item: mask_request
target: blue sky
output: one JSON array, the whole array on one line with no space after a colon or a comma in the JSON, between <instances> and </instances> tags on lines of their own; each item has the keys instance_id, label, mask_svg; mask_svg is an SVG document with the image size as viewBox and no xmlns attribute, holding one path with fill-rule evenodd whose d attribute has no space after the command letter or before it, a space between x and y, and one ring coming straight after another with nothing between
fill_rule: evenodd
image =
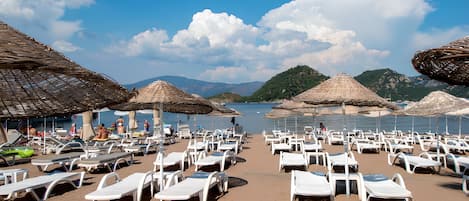
<instances>
[{"instance_id":1,"label":"blue sky","mask_svg":"<svg viewBox=\"0 0 469 201\"><path fill-rule=\"evenodd\" d=\"M469 1L465 0L301 0L294 1L274 0L239 0L235 1L209 0L186 1L176 0L34 0L0 0L0 19L23 32L54 48L86 68L107 75L120 83L125 84L163 75L177 75L202 80L235 83L250 81L265 81L274 75L296 65L308 65L329 76L344 72L355 76L365 70L388 68L407 75L418 75L409 62L415 51L439 46L469 34Z\"/></svg>"}]
</instances>

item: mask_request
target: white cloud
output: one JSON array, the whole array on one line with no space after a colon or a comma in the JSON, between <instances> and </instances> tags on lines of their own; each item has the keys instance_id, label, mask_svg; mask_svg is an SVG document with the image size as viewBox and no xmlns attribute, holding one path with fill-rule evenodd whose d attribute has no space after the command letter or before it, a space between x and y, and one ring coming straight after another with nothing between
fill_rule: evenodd
<instances>
[{"instance_id":1,"label":"white cloud","mask_svg":"<svg viewBox=\"0 0 469 201\"><path fill-rule=\"evenodd\" d=\"M95 0L32 0L34 1L26 0L2 0L0 3L0 17L7 23L15 27L23 27L21 31L27 34L34 33L35 38L40 38L42 42L48 44L61 43L60 41L68 40L75 34L83 29L79 20L72 21L68 20L61 20L66 9L75 9L83 6L87 6L93 4Z\"/></svg>"},{"instance_id":2,"label":"white cloud","mask_svg":"<svg viewBox=\"0 0 469 201\"><path fill-rule=\"evenodd\" d=\"M246 82L256 80L264 80L271 77L271 76L275 75L276 71L269 68L260 67L252 69L249 69L245 67L228 67L220 66L213 69L208 69L201 73L198 77L200 79L212 81L222 81L228 83L233 83Z\"/></svg>"},{"instance_id":3,"label":"white cloud","mask_svg":"<svg viewBox=\"0 0 469 201\"><path fill-rule=\"evenodd\" d=\"M469 24L468 26L458 27L454 27L450 29L446 30L438 29L429 30L431 31L425 33L423 32L418 32L413 35L412 47L416 50L420 50L424 49L433 48L439 47L457 39L461 38L465 36L469 33Z\"/></svg>"},{"instance_id":4,"label":"white cloud","mask_svg":"<svg viewBox=\"0 0 469 201\"><path fill-rule=\"evenodd\" d=\"M66 41L60 40L59 41L55 41L52 45L52 47L58 51L63 52L74 52L81 49L80 47L75 46L71 43Z\"/></svg>"},{"instance_id":5,"label":"white cloud","mask_svg":"<svg viewBox=\"0 0 469 201\"><path fill-rule=\"evenodd\" d=\"M297 0L285 4L266 13L256 25L246 24L238 17L228 13L214 13L208 9L194 14L191 22L186 29L179 30L172 38L163 30L155 28L143 31L127 41L122 41L111 49L128 56L141 57L164 63L174 63L198 75L193 77L215 81L228 81L235 82L255 80L265 80L289 67L301 64L308 65L328 75L344 72L354 75L366 70L385 66L407 68L411 67L409 61L415 48L429 46L446 41L468 31L467 27L423 32L418 31L427 14L435 10L425 0L333 0L329 1L315 0Z\"/></svg>"}]
</instances>

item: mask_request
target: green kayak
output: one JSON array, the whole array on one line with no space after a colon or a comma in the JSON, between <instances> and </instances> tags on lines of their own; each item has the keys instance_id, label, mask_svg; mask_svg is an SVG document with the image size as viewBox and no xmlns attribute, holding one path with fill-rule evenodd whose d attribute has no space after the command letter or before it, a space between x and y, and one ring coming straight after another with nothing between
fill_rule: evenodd
<instances>
[{"instance_id":1,"label":"green kayak","mask_svg":"<svg viewBox=\"0 0 469 201\"><path fill-rule=\"evenodd\" d=\"M34 150L30 147L12 147L10 148L5 148L2 150L0 152L1 155L7 155L5 156L11 155L15 155L20 158L27 158L31 157L34 153Z\"/></svg>"}]
</instances>

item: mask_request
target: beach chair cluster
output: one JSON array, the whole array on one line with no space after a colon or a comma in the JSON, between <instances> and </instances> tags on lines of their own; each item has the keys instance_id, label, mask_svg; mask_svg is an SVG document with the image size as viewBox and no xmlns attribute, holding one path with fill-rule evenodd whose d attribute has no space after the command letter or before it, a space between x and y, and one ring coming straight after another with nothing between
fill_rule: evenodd
<instances>
[{"instance_id":1,"label":"beach chair cluster","mask_svg":"<svg viewBox=\"0 0 469 201\"><path fill-rule=\"evenodd\" d=\"M468 144L462 139L454 139L448 138L437 143L436 136L413 134L396 131L390 133L384 132L377 133L370 131L364 132L358 129L345 134L331 130L324 132L322 139L318 137L319 132L314 128L307 127L303 136L288 131L274 130L270 133L263 132L264 141L273 155L280 153L279 160L279 171L285 169L291 169L291 201L299 196L328 197L333 201L336 190L336 181L342 180L356 181L359 198L364 201L372 198L389 199L399 199L412 200L412 194L406 187L401 175L395 174L391 179L381 174L364 175L358 171L358 161L356 161L352 151L360 154L365 153L380 153L380 151L386 151L388 155L388 165L401 165L408 173L413 174L422 170L429 170L433 173L439 173L442 167L451 167L455 173L461 175L463 192L468 193L469 171L469 159L464 155ZM323 150L322 143L333 145L348 145L349 152L332 154ZM327 165L327 174L315 172L306 172L313 159L319 164ZM420 147L420 155L413 155L415 146Z\"/></svg>"},{"instance_id":2,"label":"beach chair cluster","mask_svg":"<svg viewBox=\"0 0 469 201\"><path fill-rule=\"evenodd\" d=\"M280 150L279 163L279 171L287 167L293 168L291 172L291 187L290 200L294 201L298 197L320 197L327 198L334 201L336 192L336 182L339 180L355 180L357 184L359 197L362 201L366 201L371 198L392 199L412 199L412 195L410 191L406 189L404 182L401 176L397 174L391 179L381 175L364 175L358 172L359 165L352 152L342 153L329 153L324 151L322 145L321 141L317 136L315 130L307 128L309 141L304 137L299 137L288 132L273 131L271 135L264 133L265 144L270 144L270 148L273 154ZM366 138L352 138L352 147L355 147L358 153L368 149L379 153L381 146L370 139ZM311 157L315 158L316 163L319 164L319 158L323 159L323 165L327 166L327 174L320 172L310 172L306 171L311 161ZM331 131L325 134L321 139L326 142L332 144L344 144L344 138L335 132ZM336 172L336 167L339 172Z\"/></svg>"},{"instance_id":3,"label":"beach chair cluster","mask_svg":"<svg viewBox=\"0 0 469 201\"><path fill-rule=\"evenodd\" d=\"M136 172L121 179L116 170L121 166L131 166L134 160L135 154L140 153L149 154L151 149L157 150L159 141L152 138L146 139L126 139L103 141L97 141L80 146L80 152L70 152L63 149L63 145L54 151L50 151L48 156L31 159L31 164L47 174L38 177L28 178L28 169L12 169L0 170L0 181L4 181L0 188L0 196L5 196L6 199L15 199L22 192L30 193L37 200L45 200L49 198L54 190L62 183L69 183L76 188L80 188L86 173L98 173L98 170L106 170L110 172L102 177L96 190L87 194L83 197L88 200L111 200L120 199L130 195L135 200L141 200L144 189L149 189L156 199L175 200L183 200L198 196L202 200L208 200L208 190L216 186L221 193L225 193L228 188L228 176L224 172L227 164L236 165L236 156L242 149L245 135L228 135L223 132L206 132L203 136L191 138L188 142L187 149L181 152L172 152L167 154L163 152L158 152L153 163L153 169L147 172ZM186 168L195 165L196 172L192 176L184 177L183 172ZM206 166L219 166L219 171L206 172L200 171ZM179 166L179 170L173 171L162 170L170 166ZM83 168L84 172L74 172L74 167ZM37 191L45 187L46 191L42 196ZM57 167L62 168L65 172L57 172ZM47 173L54 168L53 172Z\"/></svg>"}]
</instances>

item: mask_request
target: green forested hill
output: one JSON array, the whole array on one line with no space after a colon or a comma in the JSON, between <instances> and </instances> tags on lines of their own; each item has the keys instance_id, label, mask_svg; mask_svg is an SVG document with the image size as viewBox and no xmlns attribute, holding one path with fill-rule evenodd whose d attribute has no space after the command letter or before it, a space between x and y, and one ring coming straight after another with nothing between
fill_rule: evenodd
<instances>
[{"instance_id":1,"label":"green forested hill","mask_svg":"<svg viewBox=\"0 0 469 201\"><path fill-rule=\"evenodd\" d=\"M208 97L209 100L221 103L234 102L238 102L242 101L242 97L238 94L227 92L226 93L222 93L214 96Z\"/></svg>"},{"instance_id":2,"label":"green forested hill","mask_svg":"<svg viewBox=\"0 0 469 201\"><path fill-rule=\"evenodd\" d=\"M400 74L390 69L380 69L367 71L355 77L355 79L381 96L385 98L389 98L393 101L404 100L410 100L415 101L419 100L433 91L440 90L444 91L456 96L461 97L469 98L469 88L462 86L452 86L438 81L432 80L425 76L407 77L406 75Z\"/></svg>"},{"instance_id":3,"label":"green forested hill","mask_svg":"<svg viewBox=\"0 0 469 201\"><path fill-rule=\"evenodd\" d=\"M254 94L246 99L246 101L258 102L263 101L270 101L288 98L290 98L320 83L328 78L328 77L307 66L296 66L276 75L266 82L261 88L254 92Z\"/></svg>"},{"instance_id":4,"label":"green forested hill","mask_svg":"<svg viewBox=\"0 0 469 201\"><path fill-rule=\"evenodd\" d=\"M354 78L362 84L378 94L382 97L391 99L392 101L407 100L415 101L419 100L433 91L440 90L444 91L459 97L469 98L469 88L464 86L452 86L438 81L432 80L425 76L409 77L386 68L387 69L370 70L362 73ZM258 90L250 97L245 97L244 101L251 101L255 102L268 101L273 101L292 97L320 83L328 78L328 77L307 66L297 66L274 76L269 80Z\"/></svg>"}]
</instances>

